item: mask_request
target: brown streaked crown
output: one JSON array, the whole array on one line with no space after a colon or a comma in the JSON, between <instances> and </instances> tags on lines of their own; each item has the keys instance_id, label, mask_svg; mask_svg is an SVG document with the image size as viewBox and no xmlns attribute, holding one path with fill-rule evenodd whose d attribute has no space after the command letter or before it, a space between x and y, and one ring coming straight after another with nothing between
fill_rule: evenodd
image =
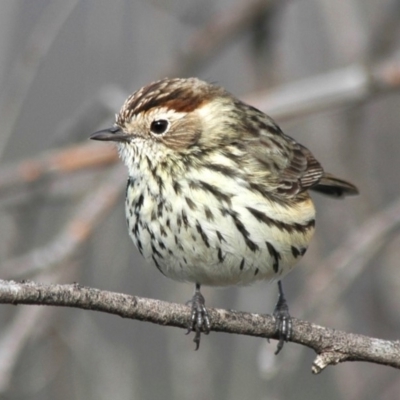
<instances>
[{"instance_id":1,"label":"brown streaked crown","mask_svg":"<svg viewBox=\"0 0 400 400\"><path fill-rule=\"evenodd\" d=\"M162 107L180 112L190 112L196 109L216 95L225 92L222 88L217 87L195 78L166 78L153 82L132 94L125 102L117 118L117 125L122 126L135 115L140 113L144 113L156 107Z\"/></svg>"}]
</instances>

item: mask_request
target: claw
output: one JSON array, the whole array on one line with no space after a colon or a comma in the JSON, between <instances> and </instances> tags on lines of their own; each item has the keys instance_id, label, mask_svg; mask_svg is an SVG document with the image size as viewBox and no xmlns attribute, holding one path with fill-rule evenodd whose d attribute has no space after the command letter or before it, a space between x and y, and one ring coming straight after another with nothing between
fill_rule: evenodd
<instances>
[{"instance_id":1,"label":"claw","mask_svg":"<svg viewBox=\"0 0 400 400\"><path fill-rule=\"evenodd\" d=\"M205 306L205 300L203 296L200 291L200 284L196 284L196 288L193 297L187 304L191 304L191 315L190 322L187 333L195 332L195 336L193 340L196 345L195 351L199 349L200 343L201 333L209 334L211 326L209 316Z\"/></svg>"},{"instance_id":2,"label":"claw","mask_svg":"<svg viewBox=\"0 0 400 400\"><path fill-rule=\"evenodd\" d=\"M278 281L279 297L273 314L275 318L276 322L276 330L278 334L278 342L277 349L274 355L276 355L281 351L283 347L285 342L289 341L292 335L292 319L289 313L289 309L285 298L283 292L282 285L280 281Z\"/></svg>"}]
</instances>

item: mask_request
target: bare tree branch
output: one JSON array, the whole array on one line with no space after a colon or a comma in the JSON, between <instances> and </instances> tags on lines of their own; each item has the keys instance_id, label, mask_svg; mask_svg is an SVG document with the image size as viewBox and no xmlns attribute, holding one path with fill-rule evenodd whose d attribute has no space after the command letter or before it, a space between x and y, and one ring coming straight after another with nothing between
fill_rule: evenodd
<instances>
[{"instance_id":1,"label":"bare tree branch","mask_svg":"<svg viewBox=\"0 0 400 400\"><path fill-rule=\"evenodd\" d=\"M13 314L12 320L3 328L0 338L0 396L9 390L19 360L29 341L39 333L48 330L50 325L54 323L55 309L40 307L36 307L34 310L23 307ZM36 278L44 282L57 282L74 279L79 264L73 263L64 264L64 268L60 268L56 271L51 272L47 271Z\"/></svg>"},{"instance_id":2,"label":"bare tree branch","mask_svg":"<svg viewBox=\"0 0 400 400\"><path fill-rule=\"evenodd\" d=\"M398 59L389 59L384 62L375 64L371 67L361 64L354 64L344 68L331 71L305 79L279 86L275 89L249 94L244 97L245 101L262 110L279 120L289 119L335 108L363 102L379 94L400 89L400 64Z\"/></svg>"},{"instance_id":3,"label":"bare tree branch","mask_svg":"<svg viewBox=\"0 0 400 400\"><path fill-rule=\"evenodd\" d=\"M0 280L0 304L20 304L63 306L103 312L133 319L186 329L189 324L190 316L190 307L183 305L170 303L162 301L84 287L77 284L63 285L52 285L29 282L18 283L13 281ZM362 361L385 365L400 369L400 342L383 340L336 330L316 325L306 321L293 319L293 334L290 341L296 343L304 345L315 350L318 355L314 361L312 370L315 374L319 373L329 365L333 365L346 361ZM212 324L210 330L214 331L276 339L275 322L273 316L228 310L208 308Z\"/></svg>"}]
</instances>

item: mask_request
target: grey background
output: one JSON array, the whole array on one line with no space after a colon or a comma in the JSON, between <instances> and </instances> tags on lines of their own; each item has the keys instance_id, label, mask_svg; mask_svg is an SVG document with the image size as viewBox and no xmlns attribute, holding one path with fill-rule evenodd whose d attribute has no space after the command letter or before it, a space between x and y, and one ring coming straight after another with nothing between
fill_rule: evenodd
<instances>
[{"instance_id":1,"label":"grey background","mask_svg":"<svg viewBox=\"0 0 400 400\"><path fill-rule=\"evenodd\" d=\"M254 92L268 91L308 78L356 64L372 67L378 62L397 58L400 47L399 2L390 0L337 0L264 1L265 8L251 24L228 35L229 39L207 56L188 63L188 54L200 54L200 42L192 40L212 21L220 29L226 19L237 17L255 2L224 0L152 0L85 0L3 0L0 4L0 170L6 171L9 165L70 144L85 142L92 131L110 125L125 95L164 75L196 76L219 83L239 97L250 98ZM300 399L398 399L400 391L399 372L385 367L360 363L348 363L327 369L320 377L312 376L310 370L314 354L308 349L289 343L278 357L273 356L276 342L217 333L204 337L197 353L191 337L178 330L86 311L51 308L1 306L0 311L0 394L7 399ZM351 265L332 280L332 254L339 260L349 254L349 237L358 232L360 240L376 228L373 223L366 232L362 225L374 217L377 225L388 223L380 218L386 207L399 200L400 140L400 97L397 91L388 90L355 102L339 101L336 106L291 118L290 112L277 119L283 130L311 149L326 169L359 185L361 196L340 202L317 196L317 233L305 258L284 282L292 314L322 325L392 340L399 336L400 276L398 271L400 242L396 225L384 239L378 237L358 259L355 279L351 280ZM74 256L29 279L47 282L76 282L93 287L183 303L191 297L193 287L165 279L154 267L145 264L127 236L121 191L120 200ZM101 183L107 171L98 169L57 176L16 193L0 194L0 257L3 264L50 242L62 229L84 197ZM267 313L274 310L276 287L263 283L250 288L203 289L209 306ZM326 277L334 296L318 292ZM213 48L212 40L204 44Z\"/></svg>"}]
</instances>

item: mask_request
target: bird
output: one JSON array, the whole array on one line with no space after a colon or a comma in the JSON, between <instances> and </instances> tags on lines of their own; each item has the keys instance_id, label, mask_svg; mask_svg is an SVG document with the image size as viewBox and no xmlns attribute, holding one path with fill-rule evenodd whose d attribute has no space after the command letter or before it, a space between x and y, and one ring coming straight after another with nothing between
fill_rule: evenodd
<instances>
[{"instance_id":1,"label":"bird","mask_svg":"<svg viewBox=\"0 0 400 400\"><path fill-rule=\"evenodd\" d=\"M337 198L358 194L358 189L352 183L325 172L310 150L285 134L273 119L258 109L240 100L220 86L193 77L189 78L165 78L146 85L128 97L117 115L113 127L94 132L90 139L115 142L120 156L128 170L125 206L129 234L140 253L165 276L177 281L194 283L195 287L193 298L188 302L192 309L187 333L193 331L197 351L202 333L210 333L211 323L201 291L201 285L216 286L247 285L260 280L277 282L279 295L273 314L276 322L277 355L292 335L292 321L281 281L305 254L315 230L315 209L309 190Z\"/></svg>"}]
</instances>

